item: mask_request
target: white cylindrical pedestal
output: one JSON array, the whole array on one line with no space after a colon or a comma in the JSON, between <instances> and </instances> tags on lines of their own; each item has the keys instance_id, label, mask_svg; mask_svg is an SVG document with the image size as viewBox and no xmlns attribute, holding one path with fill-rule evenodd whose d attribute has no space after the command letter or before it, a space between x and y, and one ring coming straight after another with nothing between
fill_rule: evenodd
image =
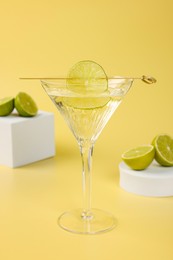
<instances>
[{"instance_id":1,"label":"white cylindrical pedestal","mask_svg":"<svg viewBox=\"0 0 173 260\"><path fill-rule=\"evenodd\" d=\"M146 169L141 171L136 171L131 169L123 162L121 162L119 166L120 174L120 187L129 192L134 193L139 195L155 197L162 197L173 196L173 167L163 167L154 162Z\"/></svg>"}]
</instances>

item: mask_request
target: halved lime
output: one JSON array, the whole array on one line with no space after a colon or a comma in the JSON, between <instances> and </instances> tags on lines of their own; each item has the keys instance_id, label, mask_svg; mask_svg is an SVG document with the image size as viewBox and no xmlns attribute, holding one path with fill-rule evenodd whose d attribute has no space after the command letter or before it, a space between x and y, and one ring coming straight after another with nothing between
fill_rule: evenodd
<instances>
[{"instance_id":1,"label":"halved lime","mask_svg":"<svg viewBox=\"0 0 173 260\"><path fill-rule=\"evenodd\" d=\"M155 159L160 165L165 166L173 166L173 140L169 135L165 134L160 134L162 135L157 135L154 139L152 143L154 145L156 153L155 154Z\"/></svg>"},{"instance_id":2,"label":"halved lime","mask_svg":"<svg viewBox=\"0 0 173 260\"><path fill-rule=\"evenodd\" d=\"M14 98L12 97L5 97L7 98L0 99L0 116L6 116L8 115L13 111L14 107Z\"/></svg>"},{"instance_id":3,"label":"halved lime","mask_svg":"<svg viewBox=\"0 0 173 260\"><path fill-rule=\"evenodd\" d=\"M154 146L152 145L143 145L129 150L122 154L122 158L125 163L131 168L135 170L143 170L149 166L153 160L154 159L155 151Z\"/></svg>"},{"instance_id":4,"label":"halved lime","mask_svg":"<svg viewBox=\"0 0 173 260\"><path fill-rule=\"evenodd\" d=\"M93 61L88 60L84 60L79 62L73 66L70 70L68 74L67 81L67 87L72 93L72 97L63 99L68 106L70 106L81 109L90 109L100 107L102 107L107 104L110 99L108 95L106 97L106 93L108 88L108 80L105 72L101 66L95 62ZM100 96L104 93L105 97ZM73 96L77 94L77 98Z\"/></svg>"},{"instance_id":5,"label":"halved lime","mask_svg":"<svg viewBox=\"0 0 173 260\"><path fill-rule=\"evenodd\" d=\"M35 102L32 98L31 96L24 92L19 92L15 99L15 107L18 112L20 116L27 117L31 117L36 115L38 111L38 110L37 106Z\"/></svg>"}]
</instances>

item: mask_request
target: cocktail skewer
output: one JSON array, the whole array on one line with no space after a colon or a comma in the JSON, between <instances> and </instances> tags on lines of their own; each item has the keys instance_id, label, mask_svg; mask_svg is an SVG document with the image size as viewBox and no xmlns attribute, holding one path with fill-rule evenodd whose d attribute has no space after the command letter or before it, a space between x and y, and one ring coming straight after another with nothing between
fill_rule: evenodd
<instances>
[{"instance_id":1,"label":"cocktail skewer","mask_svg":"<svg viewBox=\"0 0 173 260\"><path fill-rule=\"evenodd\" d=\"M125 78L124 79L141 80L146 83L149 84L157 83L155 82L157 81L154 77L150 76L142 75L144 76L138 77L123 77ZM22 77L18 79L25 80L50 80L63 79L61 80L65 79L64 80L68 78L60 77ZM119 77L109 77L112 79L123 79L124 78ZM78 79L76 78L69 78L72 79ZM101 77L100 79L102 79Z\"/></svg>"}]
</instances>

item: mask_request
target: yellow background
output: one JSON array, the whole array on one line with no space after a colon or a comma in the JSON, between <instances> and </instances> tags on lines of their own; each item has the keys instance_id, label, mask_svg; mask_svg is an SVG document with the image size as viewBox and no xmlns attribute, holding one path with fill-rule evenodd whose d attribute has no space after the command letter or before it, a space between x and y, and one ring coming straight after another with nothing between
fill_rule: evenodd
<instances>
[{"instance_id":1,"label":"yellow background","mask_svg":"<svg viewBox=\"0 0 173 260\"><path fill-rule=\"evenodd\" d=\"M0 166L0 259L5 260L38 260L71 259L130 260L161 259L169 260L173 259L173 198L146 198L127 193L119 188L118 165L123 151L137 145L150 143L155 135L159 133L167 133L173 136L172 114L173 110L173 88L172 84L173 64L173 0L142 0L90 0L86 1L78 0L41 0L22 1L18 0L0 1L0 97L15 95L20 91L24 91L32 95L41 110L51 111L55 113L56 145L57 152L54 158L16 169ZM135 81L131 90L106 127L96 143L94 156L93 175L93 206L105 209L115 214L119 220L118 228L106 234L94 236L73 235L62 230L56 225L57 216L64 210L80 206L81 200L81 190L80 159L77 145L70 131L41 87L39 81L20 81L18 77L33 76L57 76L65 75L69 68L78 61L85 59L94 60L103 66L108 75L140 76L146 73L157 78L157 84L150 86L146 85L139 81Z\"/></svg>"}]
</instances>

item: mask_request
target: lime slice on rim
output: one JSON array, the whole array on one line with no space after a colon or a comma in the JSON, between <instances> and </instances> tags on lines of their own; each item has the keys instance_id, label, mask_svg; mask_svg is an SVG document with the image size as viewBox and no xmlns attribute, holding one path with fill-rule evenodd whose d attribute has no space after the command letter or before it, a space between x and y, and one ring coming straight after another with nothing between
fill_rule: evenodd
<instances>
[{"instance_id":1,"label":"lime slice on rim","mask_svg":"<svg viewBox=\"0 0 173 260\"><path fill-rule=\"evenodd\" d=\"M84 60L79 62L72 67L69 72L67 78L67 87L72 93L73 97L67 98L64 99L65 103L70 106L81 109L90 109L100 107L102 107L107 104L110 99L108 96L102 97L101 98L101 94L106 93L108 88L108 80L105 72L101 66L95 62L93 61L88 60ZM75 97L74 98L74 94L76 94L79 96Z\"/></svg>"},{"instance_id":2,"label":"lime slice on rim","mask_svg":"<svg viewBox=\"0 0 173 260\"><path fill-rule=\"evenodd\" d=\"M108 82L106 74L103 68L97 63L93 61L88 60L84 60L77 63L70 69L67 78L67 86L71 91L79 93L79 94L83 94L91 92L94 93L103 92L107 90L108 86Z\"/></svg>"},{"instance_id":3,"label":"lime slice on rim","mask_svg":"<svg viewBox=\"0 0 173 260\"><path fill-rule=\"evenodd\" d=\"M31 96L24 92L19 92L15 99L15 107L18 112L20 116L27 117L31 117L36 115L38 111L38 110L37 106L35 102L32 98Z\"/></svg>"},{"instance_id":4,"label":"lime slice on rim","mask_svg":"<svg viewBox=\"0 0 173 260\"><path fill-rule=\"evenodd\" d=\"M154 145L156 153L155 154L155 159L160 165L165 166L173 166L173 140L169 135L165 134L160 134L162 135L157 135L154 139L152 143Z\"/></svg>"},{"instance_id":5,"label":"lime slice on rim","mask_svg":"<svg viewBox=\"0 0 173 260\"><path fill-rule=\"evenodd\" d=\"M153 160L154 159L155 151L154 146L152 145L143 145L129 150L122 154L122 160L131 168L135 170L143 170L149 166Z\"/></svg>"},{"instance_id":6,"label":"lime slice on rim","mask_svg":"<svg viewBox=\"0 0 173 260\"><path fill-rule=\"evenodd\" d=\"M13 111L14 107L14 98L12 97L5 97L7 98L0 99L0 116L6 116L8 115Z\"/></svg>"}]
</instances>

